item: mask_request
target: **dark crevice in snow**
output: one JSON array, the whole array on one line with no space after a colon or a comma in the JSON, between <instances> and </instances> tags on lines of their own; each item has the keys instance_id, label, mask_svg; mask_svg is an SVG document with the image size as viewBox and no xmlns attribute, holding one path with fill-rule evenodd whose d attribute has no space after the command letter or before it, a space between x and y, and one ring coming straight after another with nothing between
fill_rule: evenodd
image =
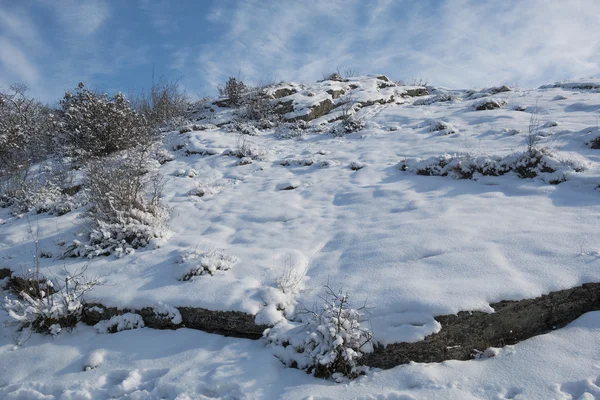
<instances>
[{"instance_id":1,"label":"dark crevice in snow","mask_svg":"<svg viewBox=\"0 0 600 400\"><path fill-rule=\"evenodd\" d=\"M515 344L534 336L540 335L565 326L585 313L600 310L600 283L590 283L570 289L553 292L536 298L517 301L503 301L490 305L495 311L494 313L474 312L460 312L458 314L435 317L442 326L441 332L427 336L423 341L412 343L398 343L378 348L372 353L365 355L361 361L366 365L384 369L411 362L427 363L451 360L466 360L475 358L491 347L502 347Z\"/></svg>"}]
</instances>

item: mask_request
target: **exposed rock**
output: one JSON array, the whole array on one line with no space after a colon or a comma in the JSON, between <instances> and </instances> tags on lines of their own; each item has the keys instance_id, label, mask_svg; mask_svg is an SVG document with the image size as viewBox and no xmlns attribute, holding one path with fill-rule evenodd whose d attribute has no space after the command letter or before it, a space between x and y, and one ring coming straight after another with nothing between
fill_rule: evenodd
<instances>
[{"instance_id":1,"label":"exposed rock","mask_svg":"<svg viewBox=\"0 0 600 400\"><path fill-rule=\"evenodd\" d=\"M182 307L178 308L181 314L184 327L201 330L212 333L217 333L222 335L254 339L259 339L268 326L262 325L256 325L254 321L254 316L242 312L232 311L212 311L199 308Z\"/></svg>"},{"instance_id":2,"label":"exposed rock","mask_svg":"<svg viewBox=\"0 0 600 400\"><path fill-rule=\"evenodd\" d=\"M489 89L488 90L489 93L493 95L494 94L511 91L511 89L505 85L504 85L497 87L493 87Z\"/></svg>"},{"instance_id":3,"label":"exposed rock","mask_svg":"<svg viewBox=\"0 0 600 400\"><path fill-rule=\"evenodd\" d=\"M491 110L500 108L507 104L505 100L497 99L492 99L494 98L490 99L485 99L475 104L474 105L475 110L481 111L484 110Z\"/></svg>"},{"instance_id":4,"label":"exposed rock","mask_svg":"<svg viewBox=\"0 0 600 400\"><path fill-rule=\"evenodd\" d=\"M389 99L383 99L372 100L361 102L357 102L355 103L361 107L366 107L371 106L377 104L381 104L381 105L385 104L392 103L396 100L392 94Z\"/></svg>"},{"instance_id":5,"label":"exposed rock","mask_svg":"<svg viewBox=\"0 0 600 400\"><path fill-rule=\"evenodd\" d=\"M296 93L297 92L295 89L291 88L281 88L273 91L272 96L275 100L280 98L289 96Z\"/></svg>"},{"instance_id":6,"label":"exposed rock","mask_svg":"<svg viewBox=\"0 0 600 400\"><path fill-rule=\"evenodd\" d=\"M123 314L130 312L141 315L146 327L157 329L175 329L185 327L185 328L196 329L211 333L216 333L221 335L253 339L259 339L267 326L260 325L256 325L254 321L254 316L242 312L232 311L213 311L201 308L183 307L177 308L181 315L182 319L182 324L176 325L170 320L160 316L155 313L153 308L149 307L138 310L119 309L114 307L105 307L100 304L87 304L82 314L82 322L88 325L94 325L103 320L107 320L114 316Z\"/></svg>"},{"instance_id":7,"label":"exposed rock","mask_svg":"<svg viewBox=\"0 0 600 400\"><path fill-rule=\"evenodd\" d=\"M230 102L229 99L219 99L221 100L216 100L213 104L219 107L225 108L230 106Z\"/></svg>"},{"instance_id":8,"label":"exposed rock","mask_svg":"<svg viewBox=\"0 0 600 400\"><path fill-rule=\"evenodd\" d=\"M404 94L403 92L403 96L413 97L417 97L424 96L428 95L429 93L426 87L420 87L418 88L406 89Z\"/></svg>"},{"instance_id":9,"label":"exposed rock","mask_svg":"<svg viewBox=\"0 0 600 400\"><path fill-rule=\"evenodd\" d=\"M342 82L345 80L341 77L341 75L337 73L332 73L334 74L329 75L325 80L335 81Z\"/></svg>"},{"instance_id":10,"label":"exposed rock","mask_svg":"<svg viewBox=\"0 0 600 400\"><path fill-rule=\"evenodd\" d=\"M314 119L318 118L330 112L334 107L333 103L330 99L326 99L310 107L309 112L306 114L298 116L295 116L287 120L287 122L292 122L301 120L306 121L310 121Z\"/></svg>"},{"instance_id":11,"label":"exposed rock","mask_svg":"<svg viewBox=\"0 0 600 400\"><path fill-rule=\"evenodd\" d=\"M345 91L342 89L338 90L331 89L327 90L327 93L331 95L333 99L336 99L345 94Z\"/></svg>"},{"instance_id":12,"label":"exposed rock","mask_svg":"<svg viewBox=\"0 0 600 400\"><path fill-rule=\"evenodd\" d=\"M384 75L379 75L381 76L377 76L377 79L382 80L387 82L391 82L391 81L388 77Z\"/></svg>"},{"instance_id":13,"label":"exposed rock","mask_svg":"<svg viewBox=\"0 0 600 400\"><path fill-rule=\"evenodd\" d=\"M537 335L543 334L565 326L586 312L600 310L600 283L589 283L575 288L554 292L537 298L518 301L504 301L490 305L497 312L489 314L481 312L460 312L456 315L435 317L442 326L440 333L429 335L421 342L391 344L363 357L362 362L366 365L381 368L389 368L410 362L439 362L447 360L467 360L490 347L501 347L514 344Z\"/></svg>"},{"instance_id":14,"label":"exposed rock","mask_svg":"<svg viewBox=\"0 0 600 400\"><path fill-rule=\"evenodd\" d=\"M290 100L286 101L282 101L277 103L274 107L274 111L279 114L286 114L292 112L293 112L294 108L293 107L293 100Z\"/></svg>"}]
</instances>

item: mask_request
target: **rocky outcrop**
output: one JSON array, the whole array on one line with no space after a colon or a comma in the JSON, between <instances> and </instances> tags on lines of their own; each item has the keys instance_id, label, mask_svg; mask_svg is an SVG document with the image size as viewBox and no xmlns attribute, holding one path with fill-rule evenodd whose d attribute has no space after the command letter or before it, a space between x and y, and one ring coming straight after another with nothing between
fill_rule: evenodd
<instances>
[{"instance_id":1,"label":"rocky outcrop","mask_svg":"<svg viewBox=\"0 0 600 400\"><path fill-rule=\"evenodd\" d=\"M146 327L163 330L185 328L201 330L206 332L220 334L226 336L254 339L259 339L267 326L255 324L253 315L235 311L213 311L201 308L183 307L177 307L182 319L181 324L175 324L168 319L156 314L153 308L147 307L138 310L128 309L121 309L113 307L105 307L100 304L86 304L82 314L82 322L88 325L94 325L103 320L107 320L114 316L121 315L130 312L141 316Z\"/></svg>"},{"instance_id":2,"label":"rocky outcrop","mask_svg":"<svg viewBox=\"0 0 600 400\"><path fill-rule=\"evenodd\" d=\"M295 89L291 88L278 88L280 89L275 89L272 93L272 98L277 99L289 96L296 93L297 92Z\"/></svg>"},{"instance_id":3,"label":"rocky outcrop","mask_svg":"<svg viewBox=\"0 0 600 400\"><path fill-rule=\"evenodd\" d=\"M507 92L511 91L511 89L505 85L502 86L489 88L488 92L492 95L500 93Z\"/></svg>"},{"instance_id":4,"label":"rocky outcrop","mask_svg":"<svg viewBox=\"0 0 600 400\"><path fill-rule=\"evenodd\" d=\"M300 121L298 120L306 121L310 121L314 119L318 118L327 114L335 107L333 103L330 99L326 99L310 107L307 114L296 116L286 119L289 122Z\"/></svg>"},{"instance_id":5,"label":"rocky outcrop","mask_svg":"<svg viewBox=\"0 0 600 400\"><path fill-rule=\"evenodd\" d=\"M285 101L281 101L277 103L274 107L274 111L279 114L283 115L294 111L293 102L293 100L289 100Z\"/></svg>"},{"instance_id":6,"label":"rocky outcrop","mask_svg":"<svg viewBox=\"0 0 600 400\"><path fill-rule=\"evenodd\" d=\"M333 99L336 99L345 94L345 91L342 89L337 90L331 89L330 89L326 91L326 92L331 95Z\"/></svg>"},{"instance_id":7,"label":"rocky outcrop","mask_svg":"<svg viewBox=\"0 0 600 400\"><path fill-rule=\"evenodd\" d=\"M389 345L363 357L362 362L367 365L380 368L389 368L412 361L425 363L449 360L467 360L490 347L501 347L514 344L537 335L543 334L565 326L586 312L600 310L600 283L590 283L574 288L550 293L537 298L518 301L504 301L490 305L496 312L491 314L480 312L460 312L456 315L448 315L435 318L443 326L439 333L428 336L422 341L414 343L399 343Z\"/></svg>"},{"instance_id":8,"label":"rocky outcrop","mask_svg":"<svg viewBox=\"0 0 600 400\"><path fill-rule=\"evenodd\" d=\"M585 313L600 310L600 283L588 283L574 288L549 293L536 298L516 301L503 301L489 305L496 311L494 313L474 312L460 312L455 315L439 316L435 318L442 326L440 332L428 336L422 341L411 343L397 343L378 348L372 353L364 355L360 362L365 365L384 369L411 362L429 363L450 360L468 360L481 353L488 348L512 345L532 337L564 327ZM255 316L236 311L213 311L201 308L185 307L176 307L181 316L181 323L174 324L173 320L157 314L153 308L147 307L137 310L106 307L100 304L86 304L82 313L81 320L85 324L94 325L103 320L130 312L141 316L146 327L157 329L168 329L189 328L229 336L253 339L259 339L268 326L255 324ZM0 269L0 279L11 276L11 271L7 269Z\"/></svg>"},{"instance_id":9,"label":"rocky outcrop","mask_svg":"<svg viewBox=\"0 0 600 400\"><path fill-rule=\"evenodd\" d=\"M429 93L426 87L415 87L417 88L406 89L404 93L402 95L406 97L416 97L425 96L429 94Z\"/></svg>"}]
</instances>

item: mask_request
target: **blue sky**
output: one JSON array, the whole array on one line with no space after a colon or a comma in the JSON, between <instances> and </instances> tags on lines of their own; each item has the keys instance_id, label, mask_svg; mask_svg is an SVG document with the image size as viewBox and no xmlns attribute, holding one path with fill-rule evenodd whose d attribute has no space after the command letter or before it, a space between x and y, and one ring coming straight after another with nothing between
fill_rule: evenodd
<instances>
[{"instance_id":1,"label":"blue sky","mask_svg":"<svg viewBox=\"0 0 600 400\"><path fill-rule=\"evenodd\" d=\"M216 95L216 86L230 76L241 72L248 82L258 83L275 80L314 81L339 67L348 67L362 74L383 73L396 80L426 79L430 84L461 88L481 87L504 84L532 87L562 79L600 76L600 1L596 0L363 0L359 1L311 0L298 1L270 0L138 0L116 1L86 0L0 0L0 87L19 82L27 84L33 94L51 103L61 97L64 90L84 81L87 85L109 92L148 88L154 67L156 76L181 77L181 83L192 96Z\"/></svg>"}]
</instances>

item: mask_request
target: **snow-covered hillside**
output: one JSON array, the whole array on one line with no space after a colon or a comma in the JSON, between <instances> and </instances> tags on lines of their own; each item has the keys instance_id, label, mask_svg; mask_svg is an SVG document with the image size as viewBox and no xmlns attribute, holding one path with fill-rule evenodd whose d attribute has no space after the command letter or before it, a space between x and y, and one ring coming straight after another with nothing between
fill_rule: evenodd
<instances>
[{"instance_id":1,"label":"snow-covered hillside","mask_svg":"<svg viewBox=\"0 0 600 400\"><path fill-rule=\"evenodd\" d=\"M453 90L442 88L398 85L381 75L307 84L284 83L270 87L271 103L280 107L283 121L277 124L246 122L222 102L201 103L180 130L165 133L162 172L167 177L164 202L169 209L169 235L122 257L58 258L74 240L85 241L83 206L61 216L32 213L14 216L10 209L0 209L0 266L22 274L34 266L35 240L46 257L39 260L44 275L63 277L65 268L73 270L87 265L86 273L103 281L87 295L109 308L196 307L219 311L240 311L255 315L256 324L279 325L320 304L324 285L347 292L355 306L367 305L366 321L377 343L415 342L443 328L433 317L463 311L493 312L489 303L530 298L600 280L599 199L600 169L600 121L600 80L571 81L532 89L498 87L479 90ZM600 397L600 312L586 314L568 327L491 353L495 358L434 364L411 364L386 371L371 371L348 384L322 381L295 369L285 368L265 342L226 338L192 330L156 331L147 328L107 335L82 325L53 337L34 334L27 341L9 325L0 328L0 398L26 399L166 398L171 399L225 398L500 399L584 399ZM86 363L99 364L84 372ZM347 129L345 119L356 123Z\"/></svg>"}]
</instances>

